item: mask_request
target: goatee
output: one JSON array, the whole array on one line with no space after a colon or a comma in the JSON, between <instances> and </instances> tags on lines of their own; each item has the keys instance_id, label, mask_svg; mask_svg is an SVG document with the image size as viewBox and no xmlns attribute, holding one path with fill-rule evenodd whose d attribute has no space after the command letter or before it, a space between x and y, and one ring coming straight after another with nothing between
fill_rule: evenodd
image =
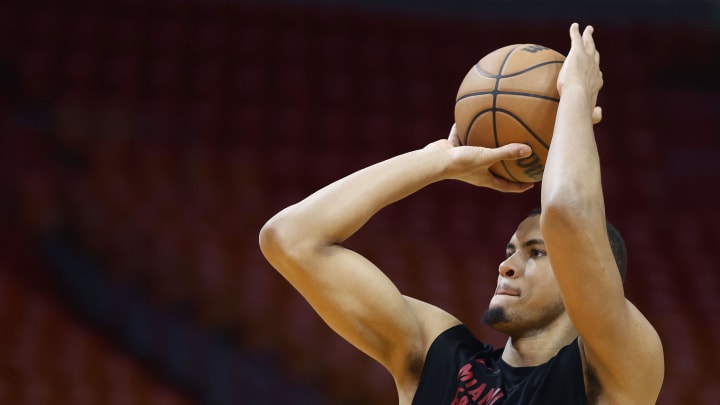
<instances>
[{"instance_id":1,"label":"goatee","mask_svg":"<svg viewBox=\"0 0 720 405\"><path fill-rule=\"evenodd\" d=\"M482 322L490 326L494 326L499 324L511 322L507 313L503 307L491 307L486 310L482 315Z\"/></svg>"}]
</instances>

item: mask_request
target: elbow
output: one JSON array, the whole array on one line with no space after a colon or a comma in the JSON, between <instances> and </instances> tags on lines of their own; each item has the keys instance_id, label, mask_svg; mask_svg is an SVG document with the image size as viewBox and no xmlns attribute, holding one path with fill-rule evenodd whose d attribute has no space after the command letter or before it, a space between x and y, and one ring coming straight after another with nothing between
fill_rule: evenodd
<instances>
[{"instance_id":1,"label":"elbow","mask_svg":"<svg viewBox=\"0 0 720 405\"><path fill-rule=\"evenodd\" d=\"M262 253L266 259L275 269L281 273L285 273L288 269L296 267L296 264L301 261L303 257L307 256L309 251L309 243L307 238L303 237L302 227L297 224L287 212L281 211L265 223L262 227L259 233L259 246Z\"/></svg>"},{"instance_id":2,"label":"elbow","mask_svg":"<svg viewBox=\"0 0 720 405\"><path fill-rule=\"evenodd\" d=\"M280 272L282 268L281 264L292 256L291 252L297 249L294 247L298 242L292 240L292 227L284 217L282 212L273 217L264 224L259 233L259 246L263 255L269 263Z\"/></svg>"},{"instance_id":3,"label":"elbow","mask_svg":"<svg viewBox=\"0 0 720 405\"><path fill-rule=\"evenodd\" d=\"M543 204L540 216L540 226L541 232L545 238L556 232L567 232L568 226L577 221L573 221L574 216L577 215L573 209L567 204Z\"/></svg>"},{"instance_id":4,"label":"elbow","mask_svg":"<svg viewBox=\"0 0 720 405\"><path fill-rule=\"evenodd\" d=\"M583 232L583 229L587 229L588 225L593 224L598 221L605 222L602 196L595 198L583 198L579 195L569 195L565 194L561 196L552 196L549 198L543 198L542 203L542 211L540 217L540 222L541 232L545 235L556 233L564 233Z\"/></svg>"},{"instance_id":5,"label":"elbow","mask_svg":"<svg viewBox=\"0 0 720 405\"><path fill-rule=\"evenodd\" d=\"M541 192L541 199L542 215L552 221L545 221L552 223L559 222L582 223L587 219L600 217L604 218L604 203L601 183L599 176L586 172L581 176L569 176L560 178L558 172L551 176L544 182Z\"/></svg>"},{"instance_id":6,"label":"elbow","mask_svg":"<svg viewBox=\"0 0 720 405\"><path fill-rule=\"evenodd\" d=\"M269 260L279 252L282 251L282 247L283 243L281 237L282 233L280 228L278 226L277 221L274 216L261 227L259 234L259 246L261 251L265 258Z\"/></svg>"},{"instance_id":7,"label":"elbow","mask_svg":"<svg viewBox=\"0 0 720 405\"><path fill-rule=\"evenodd\" d=\"M567 219L580 214L584 209L585 202L581 196L574 188L567 187L542 187L541 204L542 209L541 216L541 223L553 223Z\"/></svg>"}]
</instances>

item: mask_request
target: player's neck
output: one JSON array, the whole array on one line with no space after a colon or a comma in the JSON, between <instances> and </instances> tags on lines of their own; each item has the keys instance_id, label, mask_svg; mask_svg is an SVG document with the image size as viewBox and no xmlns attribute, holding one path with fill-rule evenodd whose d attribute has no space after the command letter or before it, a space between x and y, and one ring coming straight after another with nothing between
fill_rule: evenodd
<instances>
[{"instance_id":1,"label":"player's neck","mask_svg":"<svg viewBox=\"0 0 720 405\"><path fill-rule=\"evenodd\" d=\"M505 362L511 366L518 367L536 366L545 363L557 354L561 348L571 343L578 335L578 334L571 322L560 319L541 331L537 331L523 336L511 336L507 341L502 357Z\"/></svg>"}]
</instances>

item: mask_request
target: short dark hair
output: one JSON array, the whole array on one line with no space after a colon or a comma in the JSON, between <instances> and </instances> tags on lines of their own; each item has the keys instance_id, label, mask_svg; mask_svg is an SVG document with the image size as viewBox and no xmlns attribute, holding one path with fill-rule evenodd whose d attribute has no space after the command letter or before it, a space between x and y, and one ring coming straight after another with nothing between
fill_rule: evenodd
<instances>
[{"instance_id":1,"label":"short dark hair","mask_svg":"<svg viewBox=\"0 0 720 405\"><path fill-rule=\"evenodd\" d=\"M611 249L622 280L624 283L627 273L627 251L625 243L619 231L610 222L606 220L606 225L608 237ZM541 208L538 207L533 209L527 216L527 218L541 214Z\"/></svg>"}]
</instances>

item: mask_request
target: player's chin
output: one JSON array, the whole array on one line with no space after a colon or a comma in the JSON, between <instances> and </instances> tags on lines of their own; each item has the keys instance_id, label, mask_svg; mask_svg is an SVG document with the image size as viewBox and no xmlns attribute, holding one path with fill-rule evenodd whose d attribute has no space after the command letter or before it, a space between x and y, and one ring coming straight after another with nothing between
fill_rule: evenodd
<instances>
[{"instance_id":1,"label":"player's chin","mask_svg":"<svg viewBox=\"0 0 720 405\"><path fill-rule=\"evenodd\" d=\"M488 308L482 315L481 319L483 323L494 327L496 326L510 323L510 318L505 307L504 306L495 304L491 300L491 302Z\"/></svg>"}]
</instances>

